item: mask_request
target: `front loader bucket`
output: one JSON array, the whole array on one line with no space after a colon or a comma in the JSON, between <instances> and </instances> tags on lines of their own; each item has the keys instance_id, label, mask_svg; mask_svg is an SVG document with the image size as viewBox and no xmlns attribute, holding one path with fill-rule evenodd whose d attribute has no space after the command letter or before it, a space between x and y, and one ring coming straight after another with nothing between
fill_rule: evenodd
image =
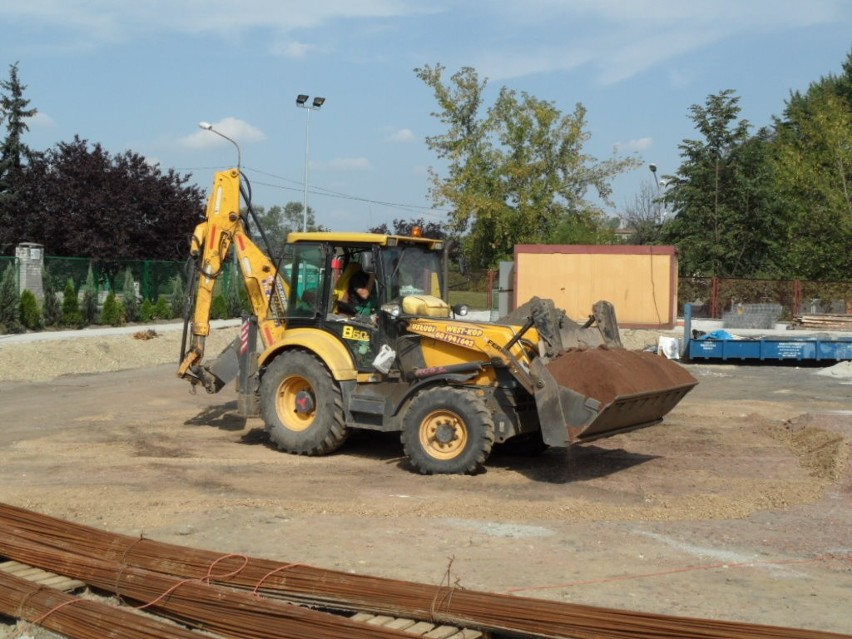
<instances>
[{"instance_id":1,"label":"front loader bucket","mask_svg":"<svg viewBox=\"0 0 852 639\"><path fill-rule=\"evenodd\" d=\"M697 384L697 380L684 368L671 360L648 353L601 347L596 349L567 352L545 365L540 358L533 361L530 370L535 386L535 396L544 442L551 446L564 446L572 443L590 441L643 427L659 422Z\"/></svg>"}]
</instances>

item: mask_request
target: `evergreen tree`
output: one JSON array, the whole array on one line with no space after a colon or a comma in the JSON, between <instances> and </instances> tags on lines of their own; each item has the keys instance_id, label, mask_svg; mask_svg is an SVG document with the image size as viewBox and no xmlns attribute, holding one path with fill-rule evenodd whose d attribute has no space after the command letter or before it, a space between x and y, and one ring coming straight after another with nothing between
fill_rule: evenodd
<instances>
[{"instance_id":1,"label":"evergreen tree","mask_svg":"<svg viewBox=\"0 0 852 639\"><path fill-rule=\"evenodd\" d=\"M125 273L124 281L122 290L123 296L123 302L126 318L128 322L134 322L139 320L140 314L140 305L137 296L134 278L129 267Z\"/></svg>"},{"instance_id":2,"label":"evergreen tree","mask_svg":"<svg viewBox=\"0 0 852 639\"><path fill-rule=\"evenodd\" d=\"M83 324L83 320L73 279L69 278L67 282L64 290L62 306L62 324L69 327L80 328Z\"/></svg>"},{"instance_id":3,"label":"evergreen tree","mask_svg":"<svg viewBox=\"0 0 852 639\"><path fill-rule=\"evenodd\" d=\"M8 333L15 333L22 332L23 328L19 319L20 307L20 299L17 288L17 275L15 267L10 264L6 268L0 281L0 326Z\"/></svg>"},{"instance_id":4,"label":"evergreen tree","mask_svg":"<svg viewBox=\"0 0 852 639\"><path fill-rule=\"evenodd\" d=\"M42 284L44 295L43 314L43 318L45 326L54 326L60 323L62 318L62 310L56 292L53 280L47 267L44 267L42 274Z\"/></svg>"},{"instance_id":5,"label":"evergreen tree","mask_svg":"<svg viewBox=\"0 0 852 639\"><path fill-rule=\"evenodd\" d=\"M0 82L0 122L5 123L6 135L0 146L0 229L8 229L17 227L16 218L19 213L19 186L24 163L34 156L23 140L23 135L29 128L26 121L37 113L37 109L29 108L29 100L23 97L26 86L21 84L18 77L18 62L10 65L8 80ZM7 254L16 243L26 238L21 237L14 241L8 234L0 232L0 254Z\"/></svg>"},{"instance_id":6,"label":"evergreen tree","mask_svg":"<svg viewBox=\"0 0 852 639\"><path fill-rule=\"evenodd\" d=\"M125 314L124 307L118 299L113 291L110 291L106 297L100 319L102 325L119 326L125 324Z\"/></svg>"},{"instance_id":7,"label":"evergreen tree","mask_svg":"<svg viewBox=\"0 0 852 639\"><path fill-rule=\"evenodd\" d=\"M20 319L24 327L31 330L38 330L42 328L43 322L41 311L34 293L28 289L24 289L20 295Z\"/></svg>"},{"instance_id":8,"label":"evergreen tree","mask_svg":"<svg viewBox=\"0 0 852 639\"><path fill-rule=\"evenodd\" d=\"M234 261L230 270L230 276L228 281L227 296L227 305L229 317L240 317L244 307L243 300L245 295L240 273L239 268Z\"/></svg>"},{"instance_id":9,"label":"evergreen tree","mask_svg":"<svg viewBox=\"0 0 852 639\"><path fill-rule=\"evenodd\" d=\"M183 318L189 305L188 302L183 281L180 275L176 275L172 280L172 285L171 308L173 318Z\"/></svg>"},{"instance_id":10,"label":"evergreen tree","mask_svg":"<svg viewBox=\"0 0 852 639\"><path fill-rule=\"evenodd\" d=\"M92 265L90 262L88 270L86 281L83 288L83 295L81 312L83 320L86 325L95 324L97 320L98 307L97 300L97 292Z\"/></svg>"},{"instance_id":11,"label":"evergreen tree","mask_svg":"<svg viewBox=\"0 0 852 639\"><path fill-rule=\"evenodd\" d=\"M679 263L683 275L732 277L752 275L757 271L771 271L772 246L777 240L777 227L767 190L767 132L760 132L755 138L749 135L750 123L737 119L740 112L739 99L732 90L725 90L708 97L704 105L694 105L690 108L695 126L703 138L683 141L680 146L683 160L663 199L674 210L675 218L665 227L663 239L676 245L680 253Z\"/></svg>"}]
</instances>

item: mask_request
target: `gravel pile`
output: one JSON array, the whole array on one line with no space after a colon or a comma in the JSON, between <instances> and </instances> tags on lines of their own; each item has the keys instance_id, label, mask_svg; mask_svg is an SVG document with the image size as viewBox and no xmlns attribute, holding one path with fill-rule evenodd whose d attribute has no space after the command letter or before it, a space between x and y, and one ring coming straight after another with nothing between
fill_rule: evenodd
<instances>
[{"instance_id":1,"label":"gravel pile","mask_svg":"<svg viewBox=\"0 0 852 639\"><path fill-rule=\"evenodd\" d=\"M105 372L167 364L179 365L182 334L181 330L140 327L138 331L129 334L84 336L67 339L48 339L26 342L0 343L0 381L45 381L64 375ZM218 355L238 334L238 327L212 329L207 339L206 353L209 358Z\"/></svg>"},{"instance_id":2,"label":"gravel pile","mask_svg":"<svg viewBox=\"0 0 852 639\"><path fill-rule=\"evenodd\" d=\"M48 333L29 336L0 336L0 381L46 381L62 375L105 372L145 367L164 364L178 364L182 333L180 325L171 324L162 326L127 328L120 334L86 336L86 331L74 332L74 336L63 340L62 333ZM238 334L238 327L232 321L227 326L212 329L207 341L206 354L208 358L218 355ZM627 329L620 332L625 349L639 350L656 344L661 331Z\"/></svg>"}]
</instances>

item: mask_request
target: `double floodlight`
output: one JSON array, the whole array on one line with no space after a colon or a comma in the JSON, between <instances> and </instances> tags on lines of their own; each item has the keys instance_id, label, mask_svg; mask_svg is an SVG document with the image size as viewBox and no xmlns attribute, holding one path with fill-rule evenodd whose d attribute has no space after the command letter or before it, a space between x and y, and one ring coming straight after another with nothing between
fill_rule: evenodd
<instances>
[{"instance_id":1,"label":"double floodlight","mask_svg":"<svg viewBox=\"0 0 852 639\"><path fill-rule=\"evenodd\" d=\"M306 104L310 96L303 94L298 94L296 100L297 106L304 108L310 108L317 109L321 107L324 103L326 99L323 97L314 97L311 106L307 106Z\"/></svg>"}]
</instances>

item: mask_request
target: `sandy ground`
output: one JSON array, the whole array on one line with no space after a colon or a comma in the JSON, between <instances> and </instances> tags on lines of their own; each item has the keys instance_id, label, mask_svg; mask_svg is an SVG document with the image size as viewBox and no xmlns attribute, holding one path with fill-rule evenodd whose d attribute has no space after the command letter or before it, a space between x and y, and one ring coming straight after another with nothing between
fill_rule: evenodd
<instances>
[{"instance_id":1,"label":"sandy ground","mask_svg":"<svg viewBox=\"0 0 852 639\"><path fill-rule=\"evenodd\" d=\"M661 425L568 450L552 450L537 458L515 457L496 451L482 475L423 477L408 469L397 437L368 434L352 438L338 454L322 458L295 457L272 450L259 420L237 419L231 388L217 395L195 394L175 374L179 334L167 331L148 341L130 335L0 346L0 482L0 501L111 530L186 545L437 584L450 568L452 580L462 587L630 609L852 633L852 476L848 456L852 430L852 381L841 364L837 371L793 366L685 365L701 382ZM236 330L214 331L209 352L221 350ZM624 341L654 343L655 336L632 334ZM0 638L12 627L0 625Z\"/></svg>"}]
</instances>

